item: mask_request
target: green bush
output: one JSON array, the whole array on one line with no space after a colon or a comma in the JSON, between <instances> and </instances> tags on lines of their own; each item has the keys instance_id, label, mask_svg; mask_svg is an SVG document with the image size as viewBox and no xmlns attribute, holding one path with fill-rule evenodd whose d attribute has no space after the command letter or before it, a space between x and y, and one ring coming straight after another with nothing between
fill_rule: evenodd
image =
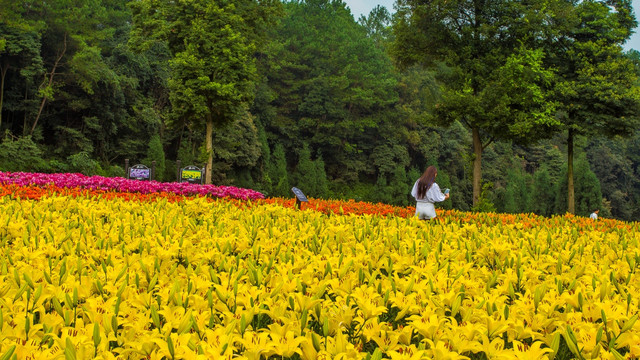
<instances>
[{"instance_id":1,"label":"green bush","mask_svg":"<svg viewBox=\"0 0 640 360\"><path fill-rule=\"evenodd\" d=\"M102 166L98 165L98 169L96 174L101 176L108 177L125 177L126 174L124 168L120 166L116 165L110 165L106 164Z\"/></svg>"},{"instance_id":2,"label":"green bush","mask_svg":"<svg viewBox=\"0 0 640 360\"><path fill-rule=\"evenodd\" d=\"M64 173L69 172L69 165L65 162L61 161L57 159L50 159L48 162L48 170L54 173Z\"/></svg>"},{"instance_id":3,"label":"green bush","mask_svg":"<svg viewBox=\"0 0 640 360\"><path fill-rule=\"evenodd\" d=\"M377 187L377 185L363 182L351 183L347 183L343 181L334 181L329 183L329 192L328 197L335 199L352 199L356 201L363 201L376 203L377 202L383 202L387 203L390 201L385 201L378 196L389 193L381 191L381 187ZM386 186L386 182L382 185Z\"/></svg>"},{"instance_id":4,"label":"green bush","mask_svg":"<svg viewBox=\"0 0 640 360\"><path fill-rule=\"evenodd\" d=\"M72 155L67 158L68 168L70 172L75 172L90 176L98 173L99 165L97 161L91 158L91 157L85 150L80 152Z\"/></svg>"},{"instance_id":5,"label":"green bush","mask_svg":"<svg viewBox=\"0 0 640 360\"><path fill-rule=\"evenodd\" d=\"M483 184L481 193L479 199L478 203L472 207L472 212L496 212L496 208L492 200L491 190L493 187L493 182L488 182Z\"/></svg>"},{"instance_id":6,"label":"green bush","mask_svg":"<svg viewBox=\"0 0 640 360\"><path fill-rule=\"evenodd\" d=\"M0 144L0 171L18 172L19 171L31 172L36 171L45 171L48 169L47 162L42 159L42 151L32 139L30 136L19 137L15 137L8 133Z\"/></svg>"}]
</instances>

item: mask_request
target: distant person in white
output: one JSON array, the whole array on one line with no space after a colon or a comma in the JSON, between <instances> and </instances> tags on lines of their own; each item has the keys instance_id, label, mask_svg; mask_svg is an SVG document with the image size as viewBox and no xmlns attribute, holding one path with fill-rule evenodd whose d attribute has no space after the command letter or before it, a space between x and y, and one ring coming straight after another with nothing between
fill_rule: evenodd
<instances>
[{"instance_id":1,"label":"distant person in white","mask_svg":"<svg viewBox=\"0 0 640 360\"><path fill-rule=\"evenodd\" d=\"M436 214L434 204L436 202L441 202L449 198L449 193L443 194L435 180L437 176L437 169L433 166L429 166L422 175L415 183L411 192L411 194L416 200L416 215L419 219L424 220L435 218Z\"/></svg>"},{"instance_id":2,"label":"distant person in white","mask_svg":"<svg viewBox=\"0 0 640 360\"><path fill-rule=\"evenodd\" d=\"M590 218L594 220L597 220L599 211L597 208L593 213L590 214Z\"/></svg>"}]
</instances>

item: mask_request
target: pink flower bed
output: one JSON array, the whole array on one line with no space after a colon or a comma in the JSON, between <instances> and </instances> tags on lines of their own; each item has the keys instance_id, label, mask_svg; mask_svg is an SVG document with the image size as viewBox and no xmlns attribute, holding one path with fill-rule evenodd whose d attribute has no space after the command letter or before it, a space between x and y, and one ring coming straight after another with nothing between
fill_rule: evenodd
<instances>
[{"instance_id":1,"label":"pink flower bed","mask_svg":"<svg viewBox=\"0 0 640 360\"><path fill-rule=\"evenodd\" d=\"M148 194L146 193L166 192L181 195L195 195L225 198L232 198L246 200L263 199L264 195L257 191L229 186L201 185L186 183L166 183L154 181L145 181L131 180L120 177L87 176L77 173L61 173L51 174L18 172L14 173L6 172L0 172L0 184L14 184L24 186L31 185L42 186L53 184L59 187L72 188L77 187L89 189L111 190L115 191Z\"/></svg>"}]
</instances>

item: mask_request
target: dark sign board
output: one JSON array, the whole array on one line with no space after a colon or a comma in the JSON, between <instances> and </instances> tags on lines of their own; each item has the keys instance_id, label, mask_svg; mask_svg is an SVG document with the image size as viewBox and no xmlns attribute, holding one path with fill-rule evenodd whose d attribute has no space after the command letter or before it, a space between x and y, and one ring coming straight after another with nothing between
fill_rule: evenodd
<instances>
[{"instance_id":1,"label":"dark sign board","mask_svg":"<svg viewBox=\"0 0 640 360\"><path fill-rule=\"evenodd\" d=\"M144 180L150 180L151 176L151 171L147 166L140 164L136 165L135 165L129 169L129 179Z\"/></svg>"},{"instance_id":2,"label":"dark sign board","mask_svg":"<svg viewBox=\"0 0 640 360\"><path fill-rule=\"evenodd\" d=\"M180 182L187 182L191 183L202 184L203 178L203 173L201 169L195 166L191 165L181 169L180 178Z\"/></svg>"},{"instance_id":3,"label":"dark sign board","mask_svg":"<svg viewBox=\"0 0 640 360\"><path fill-rule=\"evenodd\" d=\"M295 187L294 187L290 190L292 190L296 197L297 201L302 202L308 202L308 200L304 194L301 190Z\"/></svg>"}]
</instances>

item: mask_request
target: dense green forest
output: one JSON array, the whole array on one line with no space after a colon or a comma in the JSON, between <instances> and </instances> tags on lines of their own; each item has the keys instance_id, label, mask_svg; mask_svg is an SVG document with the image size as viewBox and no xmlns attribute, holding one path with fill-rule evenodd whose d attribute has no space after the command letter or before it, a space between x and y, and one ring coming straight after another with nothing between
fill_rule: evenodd
<instances>
[{"instance_id":1,"label":"dense green forest","mask_svg":"<svg viewBox=\"0 0 640 360\"><path fill-rule=\"evenodd\" d=\"M257 0L168 2L161 0L62 0L56 1L0 0L0 171L79 172L90 175L124 176L125 158L132 164L156 162L156 181L176 181L176 160L185 165L207 166L210 182L255 189L269 196L292 197L291 186L299 187L310 197L352 199L401 205L413 204L409 192L414 182L429 164L438 166L440 187L451 188L451 198L441 206L464 210L535 213L548 216L569 211L583 216L598 208L601 215L627 220L640 220L640 53L621 48L637 25L629 0L541 1L398 0L394 15L381 6L357 20L341 0Z\"/></svg>"}]
</instances>

